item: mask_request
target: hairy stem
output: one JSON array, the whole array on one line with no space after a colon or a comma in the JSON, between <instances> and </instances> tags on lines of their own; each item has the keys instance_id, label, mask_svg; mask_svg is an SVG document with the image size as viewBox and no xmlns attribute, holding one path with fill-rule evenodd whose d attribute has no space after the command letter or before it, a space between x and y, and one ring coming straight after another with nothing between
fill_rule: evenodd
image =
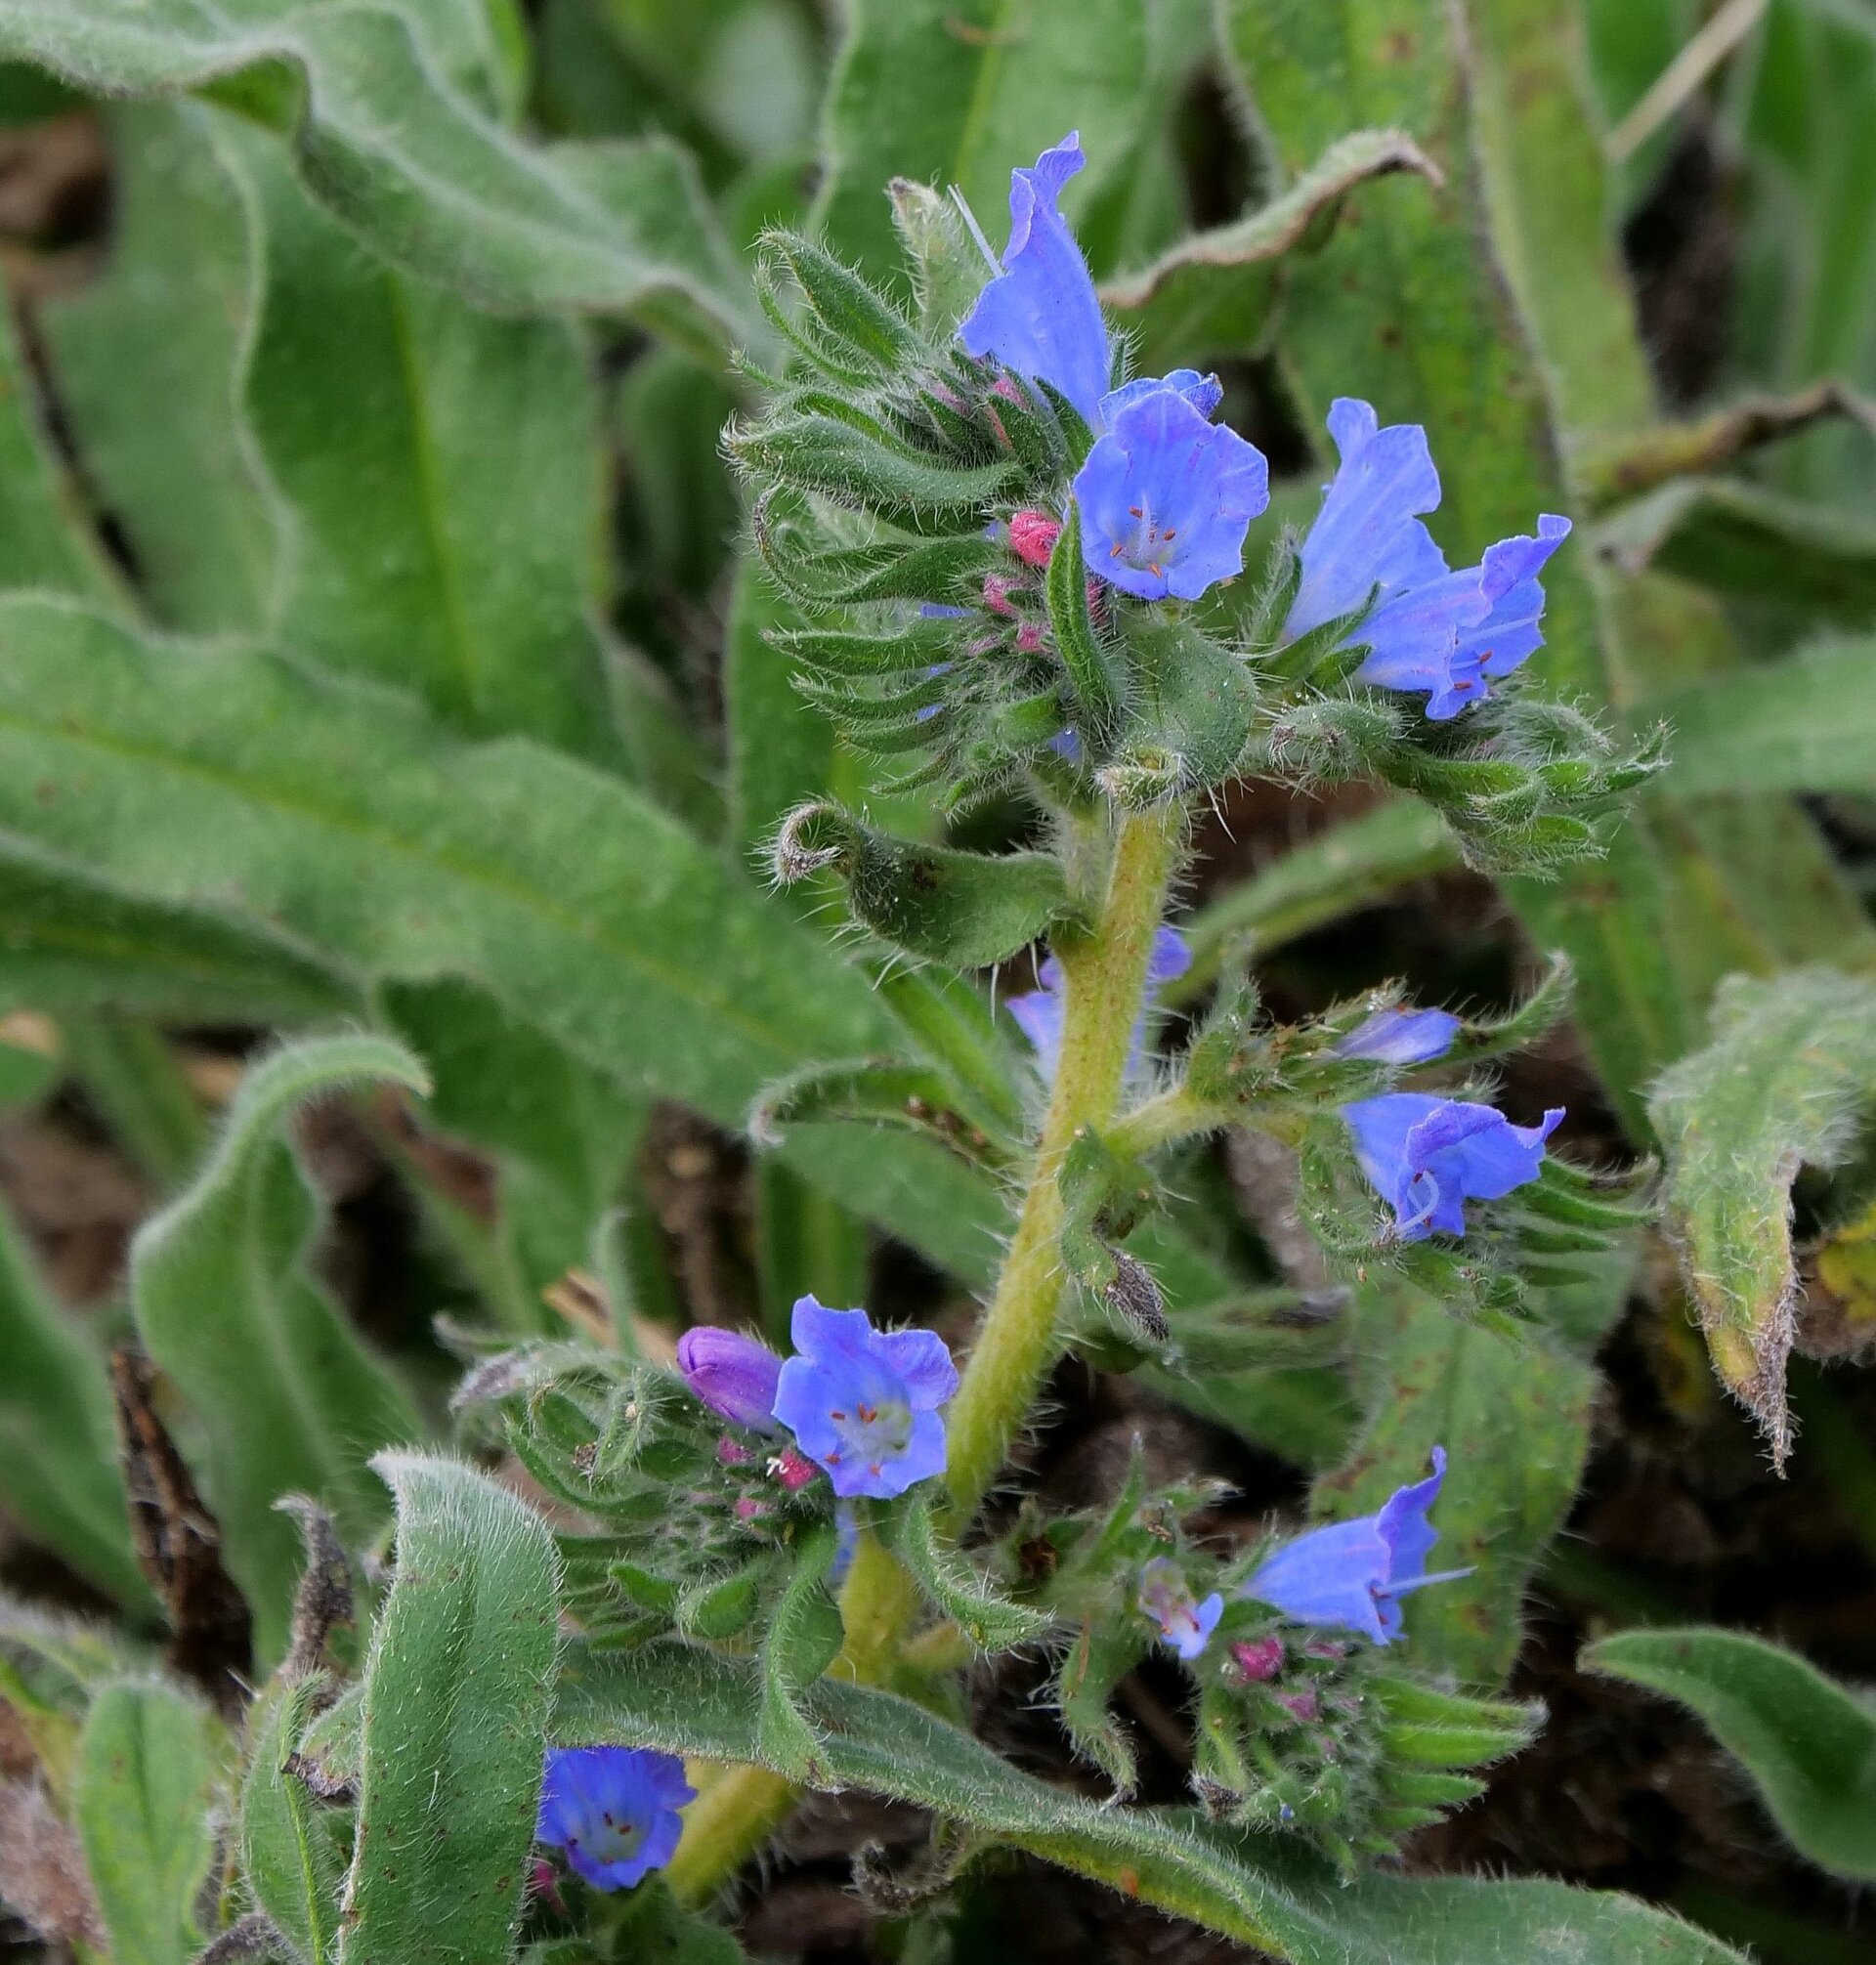
<instances>
[{"instance_id":1,"label":"hairy stem","mask_svg":"<svg viewBox=\"0 0 1876 1965\"><path fill-rule=\"evenodd\" d=\"M1147 963L1181 834L1183 813L1174 805L1127 816L1120 829L1094 932L1063 943L1056 950L1066 977L1066 1003L1060 1054L1033 1175L995 1295L983 1321L947 1421L948 1479L953 1526L963 1526L1000 1472L1054 1357L1057 1317L1064 1282L1058 1246L1064 1214L1057 1175L1073 1140L1084 1128L1106 1126L1116 1111L1144 991Z\"/></svg>"},{"instance_id":2,"label":"hairy stem","mask_svg":"<svg viewBox=\"0 0 1876 1965\"><path fill-rule=\"evenodd\" d=\"M1063 1159L1080 1130L1113 1121L1144 995L1148 960L1181 837L1182 811L1172 806L1125 817L1116 837L1093 930L1056 947L1067 980L1060 1057L1033 1173L1006 1260L947 1419L950 1524L963 1527L999 1473L1055 1356L1057 1318L1064 1281L1058 1247L1063 1216L1057 1178ZM681 1902L705 1901L788 1816L798 1790L767 1770L745 1766L723 1773L691 1806L667 1878ZM884 1680L918 1601L911 1579L871 1532L862 1535L840 1602L847 1642L831 1672L869 1684Z\"/></svg>"}]
</instances>

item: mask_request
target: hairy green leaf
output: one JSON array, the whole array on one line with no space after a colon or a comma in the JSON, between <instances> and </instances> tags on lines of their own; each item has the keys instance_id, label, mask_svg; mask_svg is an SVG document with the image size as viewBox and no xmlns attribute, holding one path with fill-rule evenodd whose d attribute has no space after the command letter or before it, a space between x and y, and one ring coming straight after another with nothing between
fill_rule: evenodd
<instances>
[{"instance_id":1,"label":"hairy green leaf","mask_svg":"<svg viewBox=\"0 0 1876 1965\"><path fill-rule=\"evenodd\" d=\"M303 1965L329 1965L335 1951L346 1853L331 1807L317 1800L287 1761L299 1748L302 1734L321 1692L331 1693L317 1678L291 1685L271 1687L256 1702L248 1717L247 1766L240 1798L238 1836L241 1876L256 1904L293 1944Z\"/></svg>"},{"instance_id":2,"label":"hairy green leaf","mask_svg":"<svg viewBox=\"0 0 1876 1965\"><path fill-rule=\"evenodd\" d=\"M1103 1807L1019 1772L966 1733L895 1695L824 1680L807 1695L806 1708L825 1730L823 1753L831 1782L917 1803L986 1836L1015 1846L1299 1965L1464 1965L1491 1955L1560 1965L1585 1956L1649 1959L1653 1965L1741 1965L1736 1954L1670 1915L1628 1899L1542 1882L1489 1882L1371 1875L1350 1883L1298 1841L1276 1836L1238 1838L1190 1811ZM640 1649L627 1662L581 1658L564 1682L554 1734L565 1741L607 1739L733 1761L764 1763L756 1738L759 1691L752 1667L695 1649L661 1644Z\"/></svg>"},{"instance_id":3,"label":"hairy green leaf","mask_svg":"<svg viewBox=\"0 0 1876 1965\"><path fill-rule=\"evenodd\" d=\"M688 159L667 142L531 149L440 81L410 17L389 1L337 8L301 0L240 22L206 15L190 0L5 0L0 6L0 56L41 64L90 92L137 96L194 90L212 94L287 136L301 178L314 196L391 263L490 308L518 314L570 308L626 311L714 360L733 338L764 339L734 256Z\"/></svg>"},{"instance_id":4,"label":"hairy green leaf","mask_svg":"<svg viewBox=\"0 0 1876 1965\"><path fill-rule=\"evenodd\" d=\"M187 1965L199 1947L194 1911L196 1895L208 1872L214 1850L210 1813L218 1792L219 1730L209 1714L182 1691L158 1682L123 1681L104 1687L92 1705L81 1735L72 1790L73 1817L116 1965Z\"/></svg>"},{"instance_id":5,"label":"hairy green leaf","mask_svg":"<svg viewBox=\"0 0 1876 1965\"><path fill-rule=\"evenodd\" d=\"M557 1641L558 1561L547 1526L515 1496L468 1468L444 1460L385 1452L373 1463L397 1495L397 1576L375 1628L364 1682L358 1829L338 1956L344 1965L446 1965L508 1958L524 1901L528 1854L534 1833Z\"/></svg>"},{"instance_id":6,"label":"hairy green leaf","mask_svg":"<svg viewBox=\"0 0 1876 1965\"><path fill-rule=\"evenodd\" d=\"M148 1590L132 1553L128 1516L118 1472L111 1398L103 1358L76 1319L51 1301L10 1215L0 1209L0 1351L7 1363L0 1377L0 1505L31 1536L94 1584L128 1605L141 1607L149 1602Z\"/></svg>"},{"instance_id":7,"label":"hairy green leaf","mask_svg":"<svg viewBox=\"0 0 1876 1965\"><path fill-rule=\"evenodd\" d=\"M360 1082L386 1080L421 1092L428 1083L420 1062L389 1039L362 1035L309 1038L248 1070L213 1153L191 1187L139 1231L131 1255L131 1284L138 1324L150 1355L188 1399L202 1432L204 1488L221 1525L224 1554L255 1615L258 1649L271 1659L285 1646L288 1609L301 1565L298 1534L273 1504L288 1491L312 1494L330 1510L348 1539L365 1541L383 1517L383 1500L365 1466L368 1453L389 1441L419 1438L421 1426L407 1395L301 1266L319 1219L317 1200L277 1133L294 1109L309 1098Z\"/></svg>"},{"instance_id":8,"label":"hairy green leaf","mask_svg":"<svg viewBox=\"0 0 1876 1965\"><path fill-rule=\"evenodd\" d=\"M1803 1165L1830 1166L1846 1152L1859 1113L1876 1094L1876 983L1821 967L1790 971L1768 982L1737 975L1723 985L1714 1002L1711 1043L1663 1073L1649 1098L1649 1112L1666 1151L1665 1220L1720 1379L1757 1418L1780 1466L1791 1444L1784 1369L1793 1339L1796 1279L1791 1247L1791 1185Z\"/></svg>"},{"instance_id":9,"label":"hairy green leaf","mask_svg":"<svg viewBox=\"0 0 1876 1965\"><path fill-rule=\"evenodd\" d=\"M1827 1677L1790 1650L1740 1632L1704 1628L1627 1630L1586 1646L1579 1668L1638 1684L1691 1708L1746 1769L1781 1832L1805 1858L1840 1875L1865 1881L1876 1878L1876 1714L1868 1700Z\"/></svg>"}]
</instances>

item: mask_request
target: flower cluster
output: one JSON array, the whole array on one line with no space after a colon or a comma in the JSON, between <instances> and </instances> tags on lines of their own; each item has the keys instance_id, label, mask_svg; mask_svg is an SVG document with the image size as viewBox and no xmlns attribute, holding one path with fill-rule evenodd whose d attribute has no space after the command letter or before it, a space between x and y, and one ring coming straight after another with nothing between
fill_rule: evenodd
<instances>
[{"instance_id":1,"label":"flower cluster","mask_svg":"<svg viewBox=\"0 0 1876 1965\"><path fill-rule=\"evenodd\" d=\"M893 1498L946 1469L945 1430L940 1410L956 1390L959 1378L945 1344L932 1333L917 1330L876 1331L866 1310L829 1310L808 1295L793 1305L790 1332L796 1354L785 1360L752 1337L706 1325L686 1332L678 1346L678 1367L698 1399L718 1415L754 1432L789 1432L799 1453L789 1450L803 1481L810 1474L800 1457L825 1471L836 1497Z\"/></svg>"}]
</instances>

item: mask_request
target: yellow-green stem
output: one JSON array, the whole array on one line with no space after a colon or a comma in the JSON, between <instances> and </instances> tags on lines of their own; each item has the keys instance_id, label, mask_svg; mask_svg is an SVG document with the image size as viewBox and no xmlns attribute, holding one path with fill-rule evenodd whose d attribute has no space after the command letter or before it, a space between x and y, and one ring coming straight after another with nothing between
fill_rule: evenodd
<instances>
[{"instance_id":1,"label":"yellow-green stem","mask_svg":"<svg viewBox=\"0 0 1876 1965\"><path fill-rule=\"evenodd\" d=\"M1005 1262L946 1421L952 1527L964 1526L1002 1467L1055 1354L1057 1317L1064 1282L1058 1247L1063 1216L1057 1178L1063 1159L1081 1129L1108 1125L1118 1106L1145 984L1146 968L1181 835L1182 812L1172 806L1126 817L1116 838L1093 931L1058 944L1066 991L1061 1047L1035 1166ZM785 1819L796 1797L794 1786L767 1770L745 1766L725 1773L693 1802L667 1877L681 1902L705 1901ZM918 1599L901 1565L870 1532L862 1535L840 1602L847 1642L833 1672L870 1684L883 1680Z\"/></svg>"},{"instance_id":2,"label":"yellow-green stem","mask_svg":"<svg viewBox=\"0 0 1876 1965\"><path fill-rule=\"evenodd\" d=\"M996 1291L947 1417L947 1476L953 1525L961 1529L1000 1472L1054 1357L1056 1323L1064 1282L1058 1247L1064 1213L1056 1176L1078 1132L1109 1123L1117 1108L1144 991L1147 964L1181 833L1182 812L1172 805L1125 818L1116 840L1105 893L1093 932L1058 945L1066 991L1061 1047L1034 1172Z\"/></svg>"}]
</instances>

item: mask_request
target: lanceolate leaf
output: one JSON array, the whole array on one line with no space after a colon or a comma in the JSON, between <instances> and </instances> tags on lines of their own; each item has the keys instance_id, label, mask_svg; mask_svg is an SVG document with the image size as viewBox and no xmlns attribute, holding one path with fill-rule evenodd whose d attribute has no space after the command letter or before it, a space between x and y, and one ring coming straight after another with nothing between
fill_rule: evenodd
<instances>
[{"instance_id":1,"label":"lanceolate leaf","mask_svg":"<svg viewBox=\"0 0 1876 1965\"><path fill-rule=\"evenodd\" d=\"M896 176L962 190L997 247L1002 248L1010 172L1078 127L1089 164L1063 201L1072 214L1098 195L1104 176L1124 162L1133 146L1142 105L1139 85L1147 55L1145 12L1134 0L1092 0L1086 8L1013 3L1009 0L857 0L829 95L824 136L827 171L818 209L829 242L876 276L895 271L898 258L884 187Z\"/></svg>"},{"instance_id":2,"label":"lanceolate leaf","mask_svg":"<svg viewBox=\"0 0 1876 1965\"><path fill-rule=\"evenodd\" d=\"M285 1643L287 1611L300 1567L299 1536L273 1505L284 1492L309 1492L330 1509L348 1538L365 1541L381 1519L384 1506L364 1462L384 1442L420 1437L420 1423L403 1388L363 1347L333 1303L300 1267L317 1222L318 1206L277 1131L306 1098L356 1083L387 1079L420 1091L427 1082L418 1060L390 1040L362 1035L310 1039L251 1067L228 1115L221 1140L192 1186L140 1231L132 1250L132 1294L145 1346L191 1404L205 1442L204 1485L221 1525L226 1560L255 1614L258 1648L277 1657Z\"/></svg>"},{"instance_id":3,"label":"lanceolate leaf","mask_svg":"<svg viewBox=\"0 0 1876 1965\"><path fill-rule=\"evenodd\" d=\"M315 1678L270 1688L255 1703L248 1716L248 1763L242 1786L238 1826L240 1868L255 1903L294 1944L301 1965L329 1965L337 1939L340 1892L345 1866L340 1821L286 1763L295 1752L321 1690L329 1697L330 1688Z\"/></svg>"},{"instance_id":4,"label":"lanceolate leaf","mask_svg":"<svg viewBox=\"0 0 1876 1965\"><path fill-rule=\"evenodd\" d=\"M214 1853L209 1813L216 1798L217 1727L207 1712L179 1690L157 1682L123 1681L100 1692L85 1721L73 1781L72 1813L116 1965L187 1965L200 1946L193 1907Z\"/></svg>"},{"instance_id":5,"label":"lanceolate leaf","mask_svg":"<svg viewBox=\"0 0 1876 1965\"><path fill-rule=\"evenodd\" d=\"M74 1317L52 1303L9 1216L0 1211L0 1505L25 1531L92 1583L130 1605L148 1604L148 1591L132 1554L128 1518L117 1471L110 1395L103 1359Z\"/></svg>"},{"instance_id":6,"label":"lanceolate leaf","mask_svg":"<svg viewBox=\"0 0 1876 1965\"><path fill-rule=\"evenodd\" d=\"M989 1838L1014 1845L1299 1965L1468 1965L1486 1957L1563 1961L1586 1955L1674 1965L1740 1965L1737 1954L1667 1914L1624 1898L1553 1884L1368 1876L1351 1884L1298 1843L1274 1835L1241 1839L1206 1823L1197 1811L1103 1807L1019 1772L969 1735L893 1694L823 1680L806 1695L806 1709L824 1730L823 1754L833 1782L916 1802ZM763 1763L756 1737L759 1690L752 1667L688 1647L661 1644L635 1652L627 1662L580 1659L564 1685L554 1734L566 1743L610 1739L726 1760Z\"/></svg>"},{"instance_id":7,"label":"lanceolate leaf","mask_svg":"<svg viewBox=\"0 0 1876 1965\"><path fill-rule=\"evenodd\" d=\"M895 1023L865 983L779 907L733 879L720 860L620 783L522 741L478 747L448 736L405 698L306 673L255 651L194 649L144 640L77 608L22 598L0 603L0 750L16 759L6 821L151 900L239 908L345 963L384 978L465 974L594 1066L737 1126L762 1084L813 1058L892 1051L900 1041ZM872 1133L834 1147L793 1140L786 1150L819 1179L825 1162L849 1203L972 1277L986 1266L1002 1204L980 1185L961 1188L941 1148L909 1139L886 1151Z\"/></svg>"},{"instance_id":8,"label":"lanceolate leaf","mask_svg":"<svg viewBox=\"0 0 1876 1965\"><path fill-rule=\"evenodd\" d=\"M398 1498L397 1577L376 1627L364 1681L358 1829L338 1956L344 1965L448 1965L508 1958L523 1900L537 1808L556 1646L558 1566L550 1531L518 1498L475 1472L448 1461L387 1452L374 1463Z\"/></svg>"},{"instance_id":9,"label":"lanceolate leaf","mask_svg":"<svg viewBox=\"0 0 1876 1965\"><path fill-rule=\"evenodd\" d=\"M1587 1646L1578 1662L1584 1670L1627 1680L1688 1705L1744 1765L1780 1830L1805 1858L1840 1875L1863 1881L1876 1880L1876 1713L1866 1698L1834 1682L1793 1652L1740 1632L1692 1628L1625 1631Z\"/></svg>"},{"instance_id":10,"label":"lanceolate leaf","mask_svg":"<svg viewBox=\"0 0 1876 1965\"><path fill-rule=\"evenodd\" d=\"M1666 1150L1665 1220L1722 1382L1754 1412L1780 1465L1791 1442L1783 1374L1793 1336L1796 1279L1792 1257L1790 1188L1802 1165L1830 1166L1847 1150L1859 1110L1876 1096L1876 983L1820 967L1791 971L1770 981L1730 977L1714 1001L1712 1042L1663 1074L1650 1096L1649 1112Z\"/></svg>"},{"instance_id":11,"label":"lanceolate leaf","mask_svg":"<svg viewBox=\"0 0 1876 1965\"><path fill-rule=\"evenodd\" d=\"M0 56L44 65L90 91L117 96L206 90L287 136L307 189L387 260L489 307L521 314L566 308L628 311L715 359L733 338L764 339L735 259L688 160L666 143L531 149L476 110L462 95L441 87L410 21L392 4L331 8L306 0L237 25L181 0L126 8L115 0L7 0L0 7Z\"/></svg>"}]
</instances>

